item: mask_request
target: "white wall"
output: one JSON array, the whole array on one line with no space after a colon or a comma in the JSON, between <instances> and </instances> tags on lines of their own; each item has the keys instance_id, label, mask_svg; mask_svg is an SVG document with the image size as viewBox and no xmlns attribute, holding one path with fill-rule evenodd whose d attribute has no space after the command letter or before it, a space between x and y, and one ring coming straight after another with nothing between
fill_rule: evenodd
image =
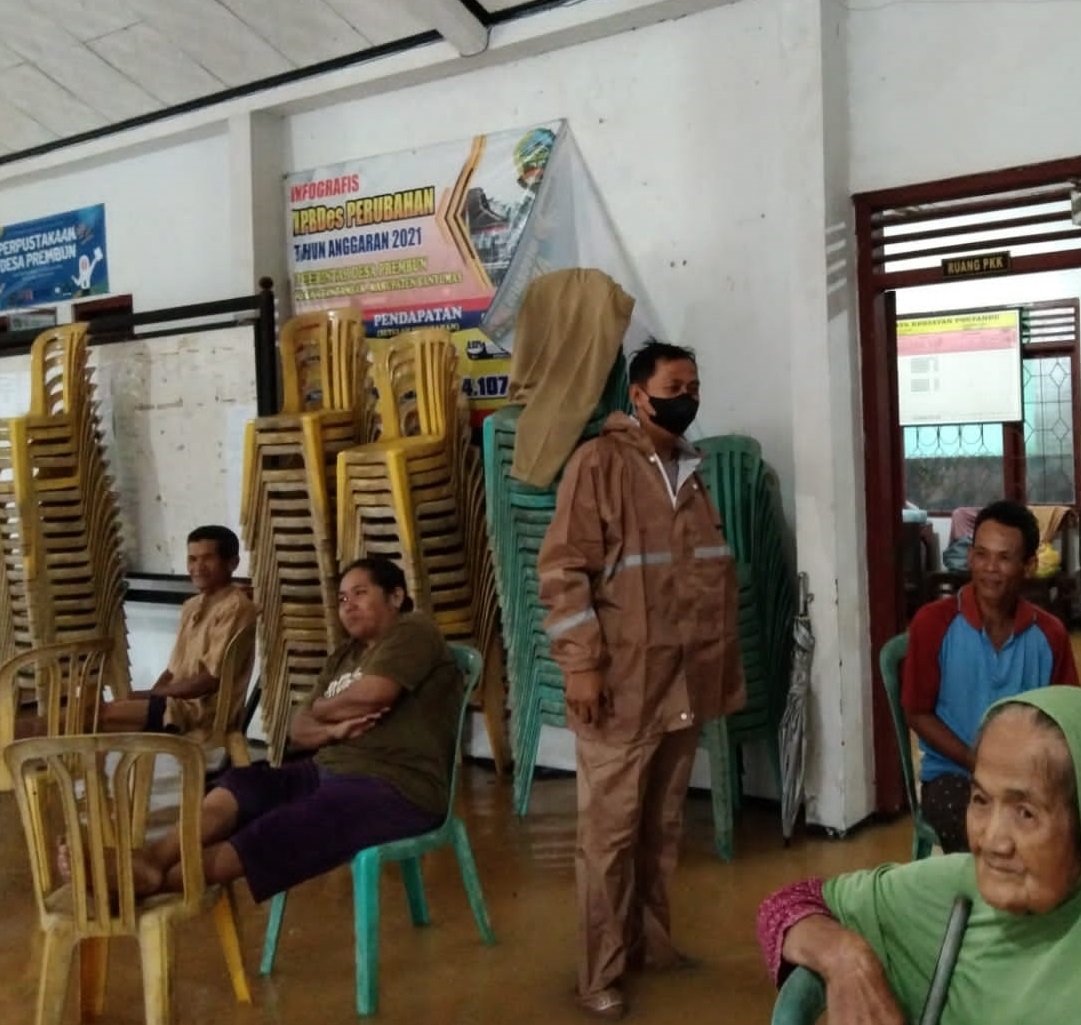
<instances>
[{"instance_id":1,"label":"white wall","mask_svg":"<svg viewBox=\"0 0 1081 1025\"><path fill-rule=\"evenodd\" d=\"M1076 46L1081 34L1081 4L1060 0L1048 2L981 0L950 2L853 0L849 4L850 75L849 90L853 132L852 185L854 193L1081 154L1081 120L1077 116L1077 97L1081 91L1081 67Z\"/></svg>"},{"instance_id":2,"label":"white wall","mask_svg":"<svg viewBox=\"0 0 1081 1025\"><path fill-rule=\"evenodd\" d=\"M779 240L789 257L789 306L796 483L796 530L799 568L806 573L814 599L809 610L815 641L808 712L807 818L811 821L842 830L863 819L874 807L871 694L866 601L866 532L864 510L852 218L848 175L851 129L846 88L848 59L844 7L827 0L821 4L784 0L780 6L787 102L784 192L788 201L789 237Z\"/></svg>"},{"instance_id":3,"label":"white wall","mask_svg":"<svg viewBox=\"0 0 1081 1025\"><path fill-rule=\"evenodd\" d=\"M229 297L232 293L230 275L228 140L224 128L194 139L160 144L140 152L29 175L0 184L0 226L98 203L105 203L110 288L113 293L132 293L136 311Z\"/></svg>"},{"instance_id":4,"label":"white wall","mask_svg":"<svg viewBox=\"0 0 1081 1025\"><path fill-rule=\"evenodd\" d=\"M490 52L467 65L435 49L386 62L397 89L377 84L374 66L328 78L339 102L309 93L301 101L272 97L196 117L209 137L179 142L158 125L137 154L98 142L94 159L51 168L57 156L33 163L22 181L0 172L0 223L87 202L106 202L114 288L133 291L140 309L230 294L221 284L259 273L276 231L267 230L282 172L566 117L667 336L699 349L705 399L700 422L705 433L740 431L758 437L781 478L787 513L795 518L800 555L819 597L812 614L822 643L813 681L817 737L810 772L812 818L838 829L850 827L871 809L867 730L866 631L859 600L864 579L849 270L834 267L847 230L847 137L842 20L836 9L800 0L745 0L658 24L620 20L619 8L650 17L686 12L704 3L591 0L495 32ZM149 672L162 649L166 624L133 614L133 646ZM630 32L569 44L602 33L593 27L572 28L594 10ZM522 56L544 36L544 28L516 49L534 23L552 26L545 54ZM559 763L568 751L566 736L545 739L546 760ZM160 261L165 246L175 249L166 268ZM189 120L177 119L176 130L191 131Z\"/></svg>"}]
</instances>

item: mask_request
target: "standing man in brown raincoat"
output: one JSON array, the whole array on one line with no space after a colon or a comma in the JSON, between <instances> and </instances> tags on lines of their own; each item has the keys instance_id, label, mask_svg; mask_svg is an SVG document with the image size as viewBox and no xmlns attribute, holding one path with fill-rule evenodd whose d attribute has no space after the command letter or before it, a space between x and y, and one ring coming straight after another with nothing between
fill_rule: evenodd
<instances>
[{"instance_id":1,"label":"standing man in brown raincoat","mask_svg":"<svg viewBox=\"0 0 1081 1025\"><path fill-rule=\"evenodd\" d=\"M738 582L716 511L696 471L701 457L682 437L699 410L699 379L692 351L652 340L631 359L629 374L636 419L618 412L609 417L600 437L581 446L568 462L558 495L556 512L538 560L541 599L550 611L545 625L565 679L568 723L577 735L578 837L576 860L580 940L578 1000L585 1011L609 1019L621 1018L626 1009L621 979L628 970L686 965L670 937L668 887L677 859L685 797L702 722L741 709L746 695L738 642Z\"/></svg>"}]
</instances>

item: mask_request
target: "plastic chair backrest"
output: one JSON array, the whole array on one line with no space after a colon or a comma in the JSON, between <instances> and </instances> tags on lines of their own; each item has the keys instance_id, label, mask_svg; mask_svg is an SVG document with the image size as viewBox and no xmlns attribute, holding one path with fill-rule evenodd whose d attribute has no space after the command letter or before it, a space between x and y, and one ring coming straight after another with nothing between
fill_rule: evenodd
<instances>
[{"instance_id":1,"label":"plastic chair backrest","mask_svg":"<svg viewBox=\"0 0 1081 1025\"><path fill-rule=\"evenodd\" d=\"M908 650L908 635L906 631L892 638L884 644L879 656L879 666L888 701L900 753L905 789L914 820L919 809L911 750L911 742L907 723L901 701L901 666Z\"/></svg>"},{"instance_id":2,"label":"plastic chair backrest","mask_svg":"<svg viewBox=\"0 0 1081 1025\"><path fill-rule=\"evenodd\" d=\"M88 325L82 322L48 328L36 337L31 348L31 403L29 413L40 416L61 414L73 411L75 397L82 393L82 382L75 379L85 374L87 357L86 334Z\"/></svg>"},{"instance_id":3,"label":"plastic chair backrest","mask_svg":"<svg viewBox=\"0 0 1081 1025\"><path fill-rule=\"evenodd\" d=\"M480 652L470 646L452 641L449 646L458 668L462 674L464 683L464 691L458 719L453 755L453 763L447 816L445 822L453 816L459 782L460 756L465 724L473 693L483 672L483 658Z\"/></svg>"},{"instance_id":4,"label":"plastic chair backrest","mask_svg":"<svg viewBox=\"0 0 1081 1025\"><path fill-rule=\"evenodd\" d=\"M298 413L308 410L329 408L329 380L331 373L330 341L331 319L327 313L321 311L302 314L292 317L282 326L279 343L282 368L283 396L282 411L286 413Z\"/></svg>"},{"instance_id":5,"label":"plastic chair backrest","mask_svg":"<svg viewBox=\"0 0 1081 1025\"><path fill-rule=\"evenodd\" d=\"M235 633L226 645L219 673L219 686L212 732L219 734L239 728L242 719L246 698L246 685L249 679L254 659L256 626L254 620Z\"/></svg>"},{"instance_id":6,"label":"plastic chair backrest","mask_svg":"<svg viewBox=\"0 0 1081 1025\"><path fill-rule=\"evenodd\" d=\"M331 319L330 340L333 376L333 408L339 410L356 410L366 423L368 411L367 407L369 362L368 346L361 315L356 309L349 308L330 311L328 315Z\"/></svg>"},{"instance_id":7,"label":"plastic chair backrest","mask_svg":"<svg viewBox=\"0 0 1081 1025\"><path fill-rule=\"evenodd\" d=\"M815 1025L826 1011L826 993L824 981L815 973L801 966L797 966L791 972L778 993L771 1020L771 1025Z\"/></svg>"},{"instance_id":8,"label":"plastic chair backrest","mask_svg":"<svg viewBox=\"0 0 1081 1025\"><path fill-rule=\"evenodd\" d=\"M403 410L404 395L414 393L416 387L415 366L415 354L412 347L397 336L391 339L379 339L372 349L371 381L375 392L375 419L378 424L379 441L395 440L407 435L408 431L402 427L409 417L409 409Z\"/></svg>"},{"instance_id":9,"label":"plastic chair backrest","mask_svg":"<svg viewBox=\"0 0 1081 1025\"><path fill-rule=\"evenodd\" d=\"M6 708L17 701L20 677L25 678L27 669L32 671L40 708L45 718L47 735L52 737L85 733L97 729L103 687L109 683L107 676L108 658L113 648L112 638L100 637L37 648L16 656L0 667L0 701Z\"/></svg>"},{"instance_id":10,"label":"plastic chair backrest","mask_svg":"<svg viewBox=\"0 0 1081 1025\"><path fill-rule=\"evenodd\" d=\"M446 328L431 328L402 333L374 349L372 376L378 394L377 407L381 427L380 440L387 441L414 434L452 438L454 434L458 392L457 353Z\"/></svg>"},{"instance_id":11,"label":"plastic chair backrest","mask_svg":"<svg viewBox=\"0 0 1081 1025\"><path fill-rule=\"evenodd\" d=\"M141 845L139 821L145 821L150 791L139 784L140 777L151 778L157 758L165 757L179 766L179 828L183 890L174 901L193 913L198 909L205 890L200 841L200 820L204 783L204 758L201 748L186 738L159 734L120 734L39 738L17 741L3 753L12 777L31 860L33 884L43 927L58 916L69 917L78 936L131 934L137 931L137 908L131 852ZM66 839L71 865L70 910L54 901L59 888L41 866L49 864L60 838ZM46 781L59 816L39 814L42 780Z\"/></svg>"},{"instance_id":12,"label":"plastic chair backrest","mask_svg":"<svg viewBox=\"0 0 1081 1025\"><path fill-rule=\"evenodd\" d=\"M760 443L755 438L739 435L725 435L701 440L695 444L703 452L704 460L699 471L722 516L725 537L738 561L753 564L755 560L754 542L759 480L765 472Z\"/></svg>"},{"instance_id":13,"label":"plastic chair backrest","mask_svg":"<svg viewBox=\"0 0 1081 1025\"><path fill-rule=\"evenodd\" d=\"M367 371L367 346L360 312L350 307L302 314L293 317L283 325L279 344L282 367L283 394L282 413L293 414L306 412L354 409L360 400Z\"/></svg>"}]
</instances>

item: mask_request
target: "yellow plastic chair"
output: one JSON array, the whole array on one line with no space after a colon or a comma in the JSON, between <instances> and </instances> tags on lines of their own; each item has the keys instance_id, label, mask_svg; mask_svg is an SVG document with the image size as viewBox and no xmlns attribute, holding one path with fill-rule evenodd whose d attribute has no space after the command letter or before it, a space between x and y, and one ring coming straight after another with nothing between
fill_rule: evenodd
<instances>
[{"instance_id":1,"label":"yellow plastic chair","mask_svg":"<svg viewBox=\"0 0 1081 1025\"><path fill-rule=\"evenodd\" d=\"M246 691L254 659L256 625L254 621L233 635L226 645L220 669L214 719L210 729L204 734L197 732L191 737L203 745L204 749L224 748L233 766L248 766L251 761L243 726Z\"/></svg>"},{"instance_id":2,"label":"yellow plastic chair","mask_svg":"<svg viewBox=\"0 0 1081 1025\"><path fill-rule=\"evenodd\" d=\"M117 504L106 468L87 352L84 323L50 329L37 336L31 350L31 407L28 415L0 422L0 469L8 478L0 496L0 529L5 563L0 588L6 588L11 614L0 619L0 656L91 636L110 636L114 641L112 690L121 698L130 692L126 631L123 622L124 577Z\"/></svg>"},{"instance_id":3,"label":"yellow plastic chair","mask_svg":"<svg viewBox=\"0 0 1081 1025\"><path fill-rule=\"evenodd\" d=\"M352 408L358 398L366 371L367 347L360 313L351 307L334 310L301 314L290 319L282 327L280 341L283 388L283 413L298 413L314 410L336 410Z\"/></svg>"},{"instance_id":4,"label":"yellow plastic chair","mask_svg":"<svg viewBox=\"0 0 1081 1025\"><path fill-rule=\"evenodd\" d=\"M31 347L31 414L47 415L70 411L78 400L77 395L82 390L84 373L87 364L86 323L80 322L47 329L36 337Z\"/></svg>"},{"instance_id":5,"label":"yellow plastic chair","mask_svg":"<svg viewBox=\"0 0 1081 1025\"><path fill-rule=\"evenodd\" d=\"M200 825L204 777L204 756L198 745L181 736L135 735L57 737L18 741L3 753L12 778L29 851L40 925L45 937L40 971L35 1025L61 1025L74 952L81 949L81 1010L85 1016L100 1016L104 1008L107 943L114 936L134 936L140 943L147 1025L168 1025L172 1020L172 924L213 908L237 1002L251 1002L228 888L207 887L203 876ZM134 895L133 854L141 839L132 824L147 814L136 806L140 777L152 774L159 759L169 759L179 766L182 892L140 900ZM39 868L53 856L61 837L67 841L72 867L71 882L58 885ZM57 821L35 814L35 794L42 778L47 777Z\"/></svg>"},{"instance_id":6,"label":"yellow plastic chair","mask_svg":"<svg viewBox=\"0 0 1081 1025\"><path fill-rule=\"evenodd\" d=\"M51 737L81 734L97 729L103 687L111 682L108 675L113 641L109 638L100 637L74 642L40 647L11 658L0 667L0 754L14 741L15 720L21 694L31 685L35 688L39 712L45 719L46 735ZM11 791L13 782L4 765L0 763L0 791Z\"/></svg>"}]
</instances>

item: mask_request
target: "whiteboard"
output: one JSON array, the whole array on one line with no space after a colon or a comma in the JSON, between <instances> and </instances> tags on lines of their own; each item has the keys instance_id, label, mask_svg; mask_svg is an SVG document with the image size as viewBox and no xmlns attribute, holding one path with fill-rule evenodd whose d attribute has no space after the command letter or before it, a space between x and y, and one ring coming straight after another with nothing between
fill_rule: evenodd
<instances>
[{"instance_id":1,"label":"whiteboard","mask_svg":"<svg viewBox=\"0 0 1081 1025\"><path fill-rule=\"evenodd\" d=\"M244 427L257 414L252 328L242 327L94 346L90 352L111 476L119 499L123 536L129 571L186 575L186 537L191 530L202 524L223 524L239 534ZM239 574L247 574L244 553Z\"/></svg>"},{"instance_id":2,"label":"whiteboard","mask_svg":"<svg viewBox=\"0 0 1081 1025\"><path fill-rule=\"evenodd\" d=\"M975 312L898 318L897 325L899 418L901 426L918 426L1013 422L1023 420L1021 360L1021 314L1018 308Z\"/></svg>"}]
</instances>

